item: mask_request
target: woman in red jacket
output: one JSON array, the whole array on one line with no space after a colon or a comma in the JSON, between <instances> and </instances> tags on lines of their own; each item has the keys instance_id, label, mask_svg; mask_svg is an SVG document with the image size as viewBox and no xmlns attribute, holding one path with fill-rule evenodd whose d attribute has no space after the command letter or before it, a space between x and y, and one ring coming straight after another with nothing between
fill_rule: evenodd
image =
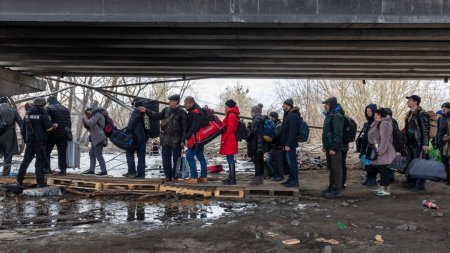
<instances>
[{"instance_id":1,"label":"woman in red jacket","mask_svg":"<svg viewBox=\"0 0 450 253\"><path fill-rule=\"evenodd\" d=\"M235 135L238 125L238 116L240 113L239 109L236 105L236 102L231 99L226 101L225 106L225 110L226 116L223 121L225 127L225 131L222 135L221 140L220 155L226 155L227 161L229 165L229 175L227 179L222 181L225 185L236 185L235 166L235 161L234 156L238 151L238 142Z\"/></svg>"}]
</instances>

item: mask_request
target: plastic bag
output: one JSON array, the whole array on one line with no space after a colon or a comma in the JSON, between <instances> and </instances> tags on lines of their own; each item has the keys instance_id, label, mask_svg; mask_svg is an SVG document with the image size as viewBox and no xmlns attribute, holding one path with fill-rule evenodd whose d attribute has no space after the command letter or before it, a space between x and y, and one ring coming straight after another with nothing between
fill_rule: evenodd
<instances>
[{"instance_id":1,"label":"plastic bag","mask_svg":"<svg viewBox=\"0 0 450 253\"><path fill-rule=\"evenodd\" d=\"M429 144L429 148L427 153L429 157L429 159L440 162L442 162L442 158L439 150L435 149L431 142Z\"/></svg>"}]
</instances>

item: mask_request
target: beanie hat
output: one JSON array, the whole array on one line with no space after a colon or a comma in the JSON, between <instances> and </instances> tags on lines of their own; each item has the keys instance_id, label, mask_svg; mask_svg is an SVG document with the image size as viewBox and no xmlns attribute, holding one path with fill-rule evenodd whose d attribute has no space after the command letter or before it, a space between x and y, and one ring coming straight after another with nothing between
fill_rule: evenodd
<instances>
[{"instance_id":1,"label":"beanie hat","mask_svg":"<svg viewBox=\"0 0 450 253\"><path fill-rule=\"evenodd\" d=\"M450 109L450 102L444 102L446 103L442 104L441 108L445 108L443 107Z\"/></svg>"},{"instance_id":2,"label":"beanie hat","mask_svg":"<svg viewBox=\"0 0 450 253\"><path fill-rule=\"evenodd\" d=\"M294 102L292 98L289 98L285 100L283 104L285 104L291 107L291 108L294 106Z\"/></svg>"},{"instance_id":3,"label":"beanie hat","mask_svg":"<svg viewBox=\"0 0 450 253\"><path fill-rule=\"evenodd\" d=\"M232 108L236 106L237 105L235 101L231 99L230 99L226 101L225 104L227 106L230 108Z\"/></svg>"},{"instance_id":4,"label":"beanie hat","mask_svg":"<svg viewBox=\"0 0 450 253\"><path fill-rule=\"evenodd\" d=\"M39 97L35 99L33 104L35 105L33 106L39 106L39 107L47 105L46 104L46 100L44 98L40 97Z\"/></svg>"},{"instance_id":5,"label":"beanie hat","mask_svg":"<svg viewBox=\"0 0 450 253\"><path fill-rule=\"evenodd\" d=\"M279 118L279 116L277 112L270 112L269 116L274 118L277 119Z\"/></svg>"},{"instance_id":6,"label":"beanie hat","mask_svg":"<svg viewBox=\"0 0 450 253\"><path fill-rule=\"evenodd\" d=\"M261 114L262 112L263 104L260 103L256 106L252 107L251 112L255 113L256 114Z\"/></svg>"}]
</instances>

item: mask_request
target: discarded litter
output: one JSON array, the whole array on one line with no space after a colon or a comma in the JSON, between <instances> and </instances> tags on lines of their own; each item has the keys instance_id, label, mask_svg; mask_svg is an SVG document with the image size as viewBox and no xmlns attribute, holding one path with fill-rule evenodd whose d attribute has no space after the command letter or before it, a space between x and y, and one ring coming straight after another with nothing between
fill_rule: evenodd
<instances>
[{"instance_id":1,"label":"discarded litter","mask_svg":"<svg viewBox=\"0 0 450 253\"><path fill-rule=\"evenodd\" d=\"M273 237L280 235L279 234L271 232L269 232L265 234L268 235L266 236Z\"/></svg>"},{"instance_id":2,"label":"discarded litter","mask_svg":"<svg viewBox=\"0 0 450 253\"><path fill-rule=\"evenodd\" d=\"M435 202L430 200L423 200L422 203L422 205L427 207L431 209L439 209L439 208Z\"/></svg>"},{"instance_id":3,"label":"discarded litter","mask_svg":"<svg viewBox=\"0 0 450 253\"><path fill-rule=\"evenodd\" d=\"M340 242L334 239L317 238L316 238L315 241L317 242L321 242L328 243L334 245L340 244L338 243Z\"/></svg>"},{"instance_id":4,"label":"discarded litter","mask_svg":"<svg viewBox=\"0 0 450 253\"><path fill-rule=\"evenodd\" d=\"M376 235L375 238L377 244L383 244L384 242L384 240L383 240L381 235Z\"/></svg>"},{"instance_id":5,"label":"discarded litter","mask_svg":"<svg viewBox=\"0 0 450 253\"><path fill-rule=\"evenodd\" d=\"M300 244L300 240L296 239L286 239L288 240L283 240L282 243L286 245L293 245Z\"/></svg>"},{"instance_id":6,"label":"discarded litter","mask_svg":"<svg viewBox=\"0 0 450 253\"><path fill-rule=\"evenodd\" d=\"M337 227L340 229L346 229L347 227L345 224L341 223L337 223Z\"/></svg>"}]
</instances>

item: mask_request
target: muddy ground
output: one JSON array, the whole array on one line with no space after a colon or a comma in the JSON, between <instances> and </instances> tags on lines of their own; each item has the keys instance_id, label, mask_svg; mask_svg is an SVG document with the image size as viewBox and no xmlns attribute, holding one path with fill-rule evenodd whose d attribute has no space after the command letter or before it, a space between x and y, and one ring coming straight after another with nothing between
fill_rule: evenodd
<instances>
[{"instance_id":1,"label":"muddy ground","mask_svg":"<svg viewBox=\"0 0 450 253\"><path fill-rule=\"evenodd\" d=\"M354 168L349 171L350 181L342 199L323 199L319 193L326 185L328 176L325 169L300 171L301 189L301 198L266 198L239 200L204 200L196 198L169 196L138 202L135 197L101 197L82 199L78 196L66 194L62 197L46 198L29 198L21 196L0 196L1 221L0 226L0 252L321 252L328 244L334 252L450 252L450 187L442 183L433 182L427 183L427 192L415 193L400 188L400 175L392 188L393 196L385 198L376 197L370 191L375 188L368 188L360 184L362 171ZM421 201L428 198L435 200L441 209L433 210L421 206ZM287 239L299 239L302 243L288 247L281 242ZM381 235L383 242L375 242L375 235ZM241 175L241 180L247 180L250 175ZM323 239L336 243L318 242Z\"/></svg>"}]
</instances>

